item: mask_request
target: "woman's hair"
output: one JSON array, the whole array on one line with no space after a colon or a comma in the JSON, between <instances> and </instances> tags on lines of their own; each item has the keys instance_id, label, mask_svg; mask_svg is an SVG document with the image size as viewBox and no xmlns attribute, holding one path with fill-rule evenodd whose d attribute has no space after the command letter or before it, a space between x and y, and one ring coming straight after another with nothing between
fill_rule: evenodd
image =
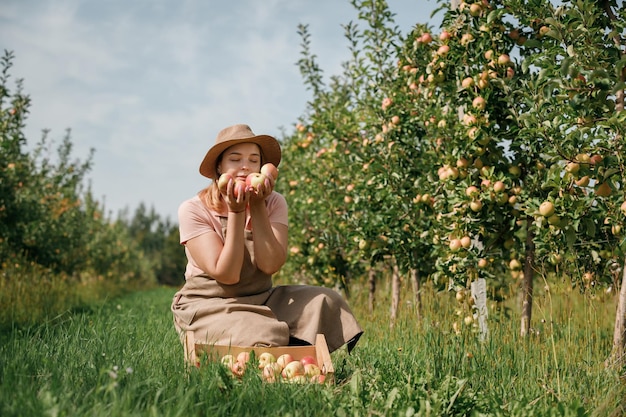
<instances>
[{"instance_id":1,"label":"woman's hair","mask_svg":"<svg viewBox=\"0 0 626 417\"><path fill-rule=\"evenodd\" d=\"M199 197L208 208L213 211L220 212L226 211L227 207L225 202L220 193L216 179L208 186L199 192Z\"/></svg>"}]
</instances>

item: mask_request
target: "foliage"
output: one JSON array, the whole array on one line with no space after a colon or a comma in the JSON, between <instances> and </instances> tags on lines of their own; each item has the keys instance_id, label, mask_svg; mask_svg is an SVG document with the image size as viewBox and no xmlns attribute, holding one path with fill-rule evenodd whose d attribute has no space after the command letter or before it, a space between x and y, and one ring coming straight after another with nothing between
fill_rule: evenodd
<instances>
[{"instance_id":1,"label":"foliage","mask_svg":"<svg viewBox=\"0 0 626 417\"><path fill-rule=\"evenodd\" d=\"M353 1L363 28L352 22L345 27L350 50L342 76L332 76L327 86L311 51L307 27L301 27L302 46L301 73L313 95L308 111L285 142L288 150L284 170L293 223L303 228L292 235L291 272L328 284L351 282L336 263L367 269L392 256L405 271L415 270L441 287L461 292L476 278L486 278L499 300L509 290L511 279L565 276L583 292L598 284L614 290L619 284L624 238L623 150L624 132L623 92L626 79L624 51L626 15L614 2L578 1L568 2L500 0L473 3L440 1L443 18L438 30L419 23L406 36L398 32L385 1ZM538 209L547 201L555 210L545 215ZM532 286L523 290L532 296Z\"/></svg>"},{"instance_id":2,"label":"foliage","mask_svg":"<svg viewBox=\"0 0 626 417\"><path fill-rule=\"evenodd\" d=\"M66 311L127 290L152 285L156 282L171 284L180 284L185 262L183 253L178 241L177 227L168 221L164 222L153 213L147 219L143 205L138 209L133 221L113 220L104 215L104 207L92 197L91 190L84 185L92 165L92 152L85 161L74 159L69 131L55 149L47 131L29 151L24 131L30 106L30 97L23 93L22 80L15 81L16 91L11 91L10 69L14 58L12 53L6 52L1 59L0 94L0 260L0 301L3 306L12 306L0 312L0 327L36 323Z\"/></svg>"}]
</instances>

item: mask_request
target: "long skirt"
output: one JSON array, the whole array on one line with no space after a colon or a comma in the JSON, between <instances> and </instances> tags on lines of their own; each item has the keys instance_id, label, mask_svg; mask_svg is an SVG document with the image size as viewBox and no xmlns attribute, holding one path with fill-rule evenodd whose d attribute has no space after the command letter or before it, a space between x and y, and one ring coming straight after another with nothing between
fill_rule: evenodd
<instances>
[{"instance_id":1,"label":"long skirt","mask_svg":"<svg viewBox=\"0 0 626 417\"><path fill-rule=\"evenodd\" d=\"M224 298L198 296L197 291L193 294L186 294L184 288L175 295L171 308L174 316L175 328L182 337L185 331L193 331L195 340L211 344L238 346L285 346L296 343L314 344L317 333L323 333L331 352L346 344L350 352L363 332L347 303L339 293L329 288L305 285L284 285L275 287L260 294L242 297Z\"/></svg>"}]
</instances>

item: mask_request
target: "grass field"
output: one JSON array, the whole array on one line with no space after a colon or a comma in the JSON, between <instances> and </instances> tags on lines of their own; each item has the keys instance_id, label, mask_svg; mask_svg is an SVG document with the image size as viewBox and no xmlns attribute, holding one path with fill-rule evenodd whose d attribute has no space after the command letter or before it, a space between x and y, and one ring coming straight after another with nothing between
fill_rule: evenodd
<instances>
[{"instance_id":1,"label":"grass field","mask_svg":"<svg viewBox=\"0 0 626 417\"><path fill-rule=\"evenodd\" d=\"M624 370L606 370L602 363L610 351L615 310L614 301L582 296L575 291L564 291L558 294L539 293L535 299L532 337L519 338L519 322L515 307L492 310L489 321L490 339L481 343L470 327L464 326L460 334L453 333L451 323L458 319L453 295L423 289L424 321L418 325L405 301L395 328L389 329L387 300L382 299L372 315L363 308L365 295L354 292L352 305L367 333L350 356L343 349L332 354L337 377L334 385L273 384L262 382L256 373L245 374L242 380L233 379L219 364L186 371L182 348L173 329L169 305L174 289L160 288L132 294L86 311L69 313L44 325L3 333L0 343L0 416L398 416L452 416L475 415L520 416L626 416Z\"/></svg>"}]
</instances>

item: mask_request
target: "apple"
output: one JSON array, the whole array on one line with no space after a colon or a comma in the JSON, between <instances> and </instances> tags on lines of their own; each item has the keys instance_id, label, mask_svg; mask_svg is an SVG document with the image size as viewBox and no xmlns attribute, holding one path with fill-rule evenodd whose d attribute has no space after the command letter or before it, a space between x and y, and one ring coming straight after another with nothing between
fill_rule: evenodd
<instances>
[{"instance_id":1,"label":"apple","mask_svg":"<svg viewBox=\"0 0 626 417\"><path fill-rule=\"evenodd\" d=\"M479 191L479 189L475 186L472 185L472 186L467 187L465 191L466 195L466 196L471 197L478 195Z\"/></svg>"},{"instance_id":2,"label":"apple","mask_svg":"<svg viewBox=\"0 0 626 417\"><path fill-rule=\"evenodd\" d=\"M461 243L461 246L466 249L470 247L471 245L471 238L468 236L464 236L460 239Z\"/></svg>"},{"instance_id":3,"label":"apple","mask_svg":"<svg viewBox=\"0 0 626 417\"><path fill-rule=\"evenodd\" d=\"M243 351L239 353L236 358L237 362L244 364L248 363L250 360L250 352L247 351Z\"/></svg>"},{"instance_id":4,"label":"apple","mask_svg":"<svg viewBox=\"0 0 626 417\"><path fill-rule=\"evenodd\" d=\"M259 355L259 366L258 364L259 369L263 369L268 365L274 363L276 363L276 358L272 353L268 352L264 352Z\"/></svg>"},{"instance_id":5,"label":"apple","mask_svg":"<svg viewBox=\"0 0 626 417\"><path fill-rule=\"evenodd\" d=\"M470 208L472 211L477 212L481 211L483 205L481 201L482 200L474 200L470 202Z\"/></svg>"},{"instance_id":6,"label":"apple","mask_svg":"<svg viewBox=\"0 0 626 417\"><path fill-rule=\"evenodd\" d=\"M500 193L504 191L506 187L503 181L496 181L493 186L493 188L496 193Z\"/></svg>"},{"instance_id":7,"label":"apple","mask_svg":"<svg viewBox=\"0 0 626 417\"><path fill-rule=\"evenodd\" d=\"M305 376L309 378L309 379L314 376L319 375L321 374L321 370L319 366L313 363L309 363L304 365L304 370Z\"/></svg>"},{"instance_id":8,"label":"apple","mask_svg":"<svg viewBox=\"0 0 626 417\"><path fill-rule=\"evenodd\" d=\"M233 364L237 362L237 361L234 355L228 354L226 355L224 355L221 359L221 363L230 369L232 368Z\"/></svg>"},{"instance_id":9,"label":"apple","mask_svg":"<svg viewBox=\"0 0 626 417\"><path fill-rule=\"evenodd\" d=\"M288 381L291 383L298 383L303 384L308 382L308 381L305 375L295 375L295 376L289 379Z\"/></svg>"},{"instance_id":10,"label":"apple","mask_svg":"<svg viewBox=\"0 0 626 417\"><path fill-rule=\"evenodd\" d=\"M580 164L575 162L570 162L566 165L565 170L568 172L573 174L577 173L580 169Z\"/></svg>"},{"instance_id":11,"label":"apple","mask_svg":"<svg viewBox=\"0 0 626 417\"><path fill-rule=\"evenodd\" d=\"M280 375L281 375L282 369L281 365L276 362L272 362L263 367L262 377L265 381L270 382L275 382Z\"/></svg>"},{"instance_id":12,"label":"apple","mask_svg":"<svg viewBox=\"0 0 626 417\"><path fill-rule=\"evenodd\" d=\"M445 30L440 33L439 38L440 40L445 42L446 41L450 39L452 35L451 34L451 33Z\"/></svg>"},{"instance_id":13,"label":"apple","mask_svg":"<svg viewBox=\"0 0 626 417\"><path fill-rule=\"evenodd\" d=\"M521 169L518 165L514 165L509 167L508 171L511 175L515 177L519 177L521 174Z\"/></svg>"},{"instance_id":14,"label":"apple","mask_svg":"<svg viewBox=\"0 0 626 417\"><path fill-rule=\"evenodd\" d=\"M288 379L292 379L297 376L304 376L305 372L304 365L300 361L296 360L292 360L291 362L287 363L283 370L281 374L283 378Z\"/></svg>"},{"instance_id":15,"label":"apple","mask_svg":"<svg viewBox=\"0 0 626 417\"><path fill-rule=\"evenodd\" d=\"M545 201L540 205L539 210L540 214L545 217L549 217L553 215L555 210L554 205L551 201Z\"/></svg>"},{"instance_id":16,"label":"apple","mask_svg":"<svg viewBox=\"0 0 626 417\"><path fill-rule=\"evenodd\" d=\"M232 178L232 177L229 173L224 173L219 177L218 182L218 188L222 194L226 194L227 192L227 187L229 182Z\"/></svg>"},{"instance_id":17,"label":"apple","mask_svg":"<svg viewBox=\"0 0 626 417\"><path fill-rule=\"evenodd\" d=\"M246 364L238 361L236 361L232 364L231 369L232 373L237 376L242 376L245 372L246 368Z\"/></svg>"},{"instance_id":18,"label":"apple","mask_svg":"<svg viewBox=\"0 0 626 417\"><path fill-rule=\"evenodd\" d=\"M519 260L517 259L512 259L509 263L509 268L512 270L520 270L521 268L521 264Z\"/></svg>"},{"instance_id":19,"label":"apple","mask_svg":"<svg viewBox=\"0 0 626 417\"><path fill-rule=\"evenodd\" d=\"M470 16L471 14L474 18L475 17L479 16L482 10L482 8L480 4L478 3L474 3L469 6Z\"/></svg>"},{"instance_id":20,"label":"apple","mask_svg":"<svg viewBox=\"0 0 626 417\"><path fill-rule=\"evenodd\" d=\"M466 295L464 290L459 290L458 292L457 290L455 297L458 302L463 302L465 299L465 295Z\"/></svg>"},{"instance_id":21,"label":"apple","mask_svg":"<svg viewBox=\"0 0 626 417\"><path fill-rule=\"evenodd\" d=\"M319 374L311 377L311 382L321 384L325 382L325 377L327 377L323 374Z\"/></svg>"},{"instance_id":22,"label":"apple","mask_svg":"<svg viewBox=\"0 0 626 417\"><path fill-rule=\"evenodd\" d=\"M474 81L472 77L467 77L462 80L461 84L464 89L468 89L472 87L474 85Z\"/></svg>"},{"instance_id":23,"label":"apple","mask_svg":"<svg viewBox=\"0 0 626 417\"><path fill-rule=\"evenodd\" d=\"M501 54L498 58L497 60L498 64L502 65L506 65L510 64L511 61L509 55L507 54Z\"/></svg>"},{"instance_id":24,"label":"apple","mask_svg":"<svg viewBox=\"0 0 626 417\"><path fill-rule=\"evenodd\" d=\"M237 178L234 183L233 190L233 194L235 198L238 198L240 194L241 194L245 193L246 187L246 183L243 179Z\"/></svg>"},{"instance_id":25,"label":"apple","mask_svg":"<svg viewBox=\"0 0 626 417\"><path fill-rule=\"evenodd\" d=\"M279 173L278 169L274 164L270 163L265 163L261 168L260 172L265 175L269 177L271 176L274 180L278 180L278 173Z\"/></svg>"},{"instance_id":26,"label":"apple","mask_svg":"<svg viewBox=\"0 0 626 417\"><path fill-rule=\"evenodd\" d=\"M561 220L559 216L555 214L554 214L548 217L548 223L554 226L559 226L561 222Z\"/></svg>"},{"instance_id":27,"label":"apple","mask_svg":"<svg viewBox=\"0 0 626 417\"><path fill-rule=\"evenodd\" d=\"M486 106L486 102L484 98L480 96L474 98L472 104L473 107L479 110L484 110Z\"/></svg>"},{"instance_id":28,"label":"apple","mask_svg":"<svg viewBox=\"0 0 626 417\"><path fill-rule=\"evenodd\" d=\"M449 247L452 252L456 252L457 251L462 247L462 243L460 239L452 239L449 243Z\"/></svg>"},{"instance_id":29,"label":"apple","mask_svg":"<svg viewBox=\"0 0 626 417\"><path fill-rule=\"evenodd\" d=\"M424 32L420 38L421 42L427 44L431 42L432 40L432 36L430 33L426 32L425 33Z\"/></svg>"},{"instance_id":30,"label":"apple","mask_svg":"<svg viewBox=\"0 0 626 417\"><path fill-rule=\"evenodd\" d=\"M445 45L442 45L438 48L437 53L439 55L445 55L450 51L450 47L448 45L444 44Z\"/></svg>"},{"instance_id":31,"label":"apple","mask_svg":"<svg viewBox=\"0 0 626 417\"><path fill-rule=\"evenodd\" d=\"M287 366L286 365L294 360L291 354L287 353L279 356L276 361L283 369Z\"/></svg>"},{"instance_id":32,"label":"apple","mask_svg":"<svg viewBox=\"0 0 626 417\"><path fill-rule=\"evenodd\" d=\"M307 355L300 359L300 361L303 365L312 364L318 365L317 364L317 360L313 356Z\"/></svg>"},{"instance_id":33,"label":"apple","mask_svg":"<svg viewBox=\"0 0 626 417\"><path fill-rule=\"evenodd\" d=\"M267 178L264 174L258 173L250 173L246 178L246 185L247 187L251 187L256 191L257 191L259 186L265 183L265 182Z\"/></svg>"},{"instance_id":34,"label":"apple","mask_svg":"<svg viewBox=\"0 0 626 417\"><path fill-rule=\"evenodd\" d=\"M626 201L625 201L621 204L620 208L621 212L626 216Z\"/></svg>"},{"instance_id":35,"label":"apple","mask_svg":"<svg viewBox=\"0 0 626 417\"><path fill-rule=\"evenodd\" d=\"M478 260L478 265L477 265L479 269L483 269L487 267L488 265L488 261L484 258L482 258Z\"/></svg>"}]
</instances>

